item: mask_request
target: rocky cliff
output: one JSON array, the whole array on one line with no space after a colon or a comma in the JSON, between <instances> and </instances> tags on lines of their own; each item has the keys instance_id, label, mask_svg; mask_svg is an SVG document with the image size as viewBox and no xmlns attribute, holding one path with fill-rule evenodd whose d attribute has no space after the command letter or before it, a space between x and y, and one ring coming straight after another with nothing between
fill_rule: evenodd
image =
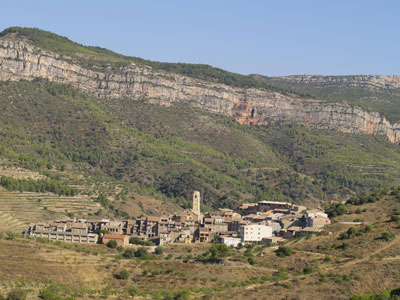
<instances>
[{"instance_id":1,"label":"rocky cliff","mask_svg":"<svg viewBox=\"0 0 400 300\"><path fill-rule=\"evenodd\" d=\"M392 124L378 113L370 112L342 103L334 103L317 100L301 99L265 90L236 88L221 84L213 83L165 72L154 70L150 67L140 66L133 64L120 68L117 73L110 68L102 68L94 66L90 69L84 67L77 61L71 58L43 50L25 41L12 38L3 37L0 41L0 81L8 81L31 80L38 78L70 85L98 97L138 99L146 99L150 102L165 105L170 105L176 102L184 102L211 112L234 117L242 124L257 125L278 125L283 123L292 122L316 128L329 129L352 133L366 133L386 136L391 142L396 143L400 141L400 123Z\"/></svg>"},{"instance_id":2,"label":"rocky cliff","mask_svg":"<svg viewBox=\"0 0 400 300\"><path fill-rule=\"evenodd\" d=\"M277 81L286 82L294 84L313 85L326 85L328 84L333 85L336 87L362 87L372 91L373 90L385 90L389 88L396 89L400 88L400 76L374 75L365 75L343 76L330 76L308 75L295 75L292 76L269 77L271 81Z\"/></svg>"}]
</instances>

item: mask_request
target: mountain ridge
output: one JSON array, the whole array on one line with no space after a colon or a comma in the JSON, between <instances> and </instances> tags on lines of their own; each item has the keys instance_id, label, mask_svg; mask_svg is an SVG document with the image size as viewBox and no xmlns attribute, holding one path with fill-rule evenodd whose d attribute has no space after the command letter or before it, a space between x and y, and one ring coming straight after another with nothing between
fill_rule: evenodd
<instances>
[{"instance_id":1,"label":"mountain ridge","mask_svg":"<svg viewBox=\"0 0 400 300\"><path fill-rule=\"evenodd\" d=\"M287 76L269 77L253 74L252 77L262 82L284 89L290 89L300 93L306 93L311 95L316 98L342 102L345 101L368 110L376 111L382 114L393 123L400 121L400 77L393 75L356 75L334 76L308 75L299 75Z\"/></svg>"},{"instance_id":2,"label":"mountain ridge","mask_svg":"<svg viewBox=\"0 0 400 300\"><path fill-rule=\"evenodd\" d=\"M106 67L93 63L91 69L81 66L72 58L44 50L29 43L13 37L11 33L1 35L0 42L0 80L7 81L31 80L39 78L70 85L98 97L113 98L126 98L134 100L145 98L151 103L170 105L183 101L195 107L211 112L235 118L240 124L255 125L278 125L284 123L297 123L313 128L332 129L344 132L373 134L386 136L392 143L398 143L400 139L400 123L391 124L387 119L378 113L366 111L359 107L350 105L346 103L330 103L320 100L300 98L287 93L282 93L263 89L239 87L203 80L174 73L169 73L163 70L158 71L148 66L141 66L131 62L128 66L117 67L118 73L110 64Z\"/></svg>"}]
</instances>

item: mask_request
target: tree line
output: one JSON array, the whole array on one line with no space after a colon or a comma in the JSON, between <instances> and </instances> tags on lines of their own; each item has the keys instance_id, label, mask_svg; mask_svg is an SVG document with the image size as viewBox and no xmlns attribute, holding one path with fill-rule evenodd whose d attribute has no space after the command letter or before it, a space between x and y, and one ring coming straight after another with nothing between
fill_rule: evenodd
<instances>
[{"instance_id":1,"label":"tree line","mask_svg":"<svg viewBox=\"0 0 400 300\"><path fill-rule=\"evenodd\" d=\"M70 187L61 183L54 179L41 179L37 180L29 179L17 179L5 176L0 177L0 185L10 191L14 191L43 192L49 192L60 195L71 196L75 196L77 193L76 189Z\"/></svg>"}]
</instances>

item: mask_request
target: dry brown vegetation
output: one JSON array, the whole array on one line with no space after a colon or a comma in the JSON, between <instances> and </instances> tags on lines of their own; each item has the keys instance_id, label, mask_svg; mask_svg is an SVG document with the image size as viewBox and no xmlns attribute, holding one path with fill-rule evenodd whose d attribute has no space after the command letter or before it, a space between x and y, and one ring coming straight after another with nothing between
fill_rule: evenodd
<instances>
[{"instance_id":1,"label":"dry brown vegetation","mask_svg":"<svg viewBox=\"0 0 400 300\"><path fill-rule=\"evenodd\" d=\"M193 259L203 255L209 248L210 244L178 245L165 246L163 255L154 255L154 260L125 259L118 250L111 250L102 245L76 245L57 243L46 243L40 240L35 240L19 237L9 241L5 233L0 240L0 289L3 294L19 286L26 289L31 289L30 297L35 298L40 290L53 284L65 284L68 288L64 295L72 295L77 299L99 298L124 299L131 297L127 289L139 299L168 298L167 292L156 292L170 290L183 293L181 299L349 299L352 294L377 293L384 289L398 287L400 275L400 224L389 220L394 209L400 209L400 204L392 195L378 202L356 206L347 205L351 212L360 208L362 212L354 215L348 214L335 218L333 224L322 234L291 240L287 245L295 250L291 256L281 258L276 256L276 247L254 246L251 251L255 264L249 264L245 255L246 249L234 250L231 256L225 259L225 265L205 263L191 263ZM356 215L365 221L363 225L346 225L338 222L352 221ZM355 227L357 234L347 239L340 238L351 226ZM123 281L117 277L121 270L127 270L130 278ZM388 241L383 240L382 235L386 232L393 232L394 238ZM337 245L348 243L345 249ZM365 229L367 225L371 225L370 231Z\"/></svg>"}]
</instances>

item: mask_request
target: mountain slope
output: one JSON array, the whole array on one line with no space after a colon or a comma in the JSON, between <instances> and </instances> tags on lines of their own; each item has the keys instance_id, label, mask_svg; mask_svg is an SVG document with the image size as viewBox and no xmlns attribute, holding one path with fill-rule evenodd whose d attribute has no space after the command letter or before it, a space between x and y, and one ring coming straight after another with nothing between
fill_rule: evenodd
<instances>
[{"instance_id":1,"label":"mountain slope","mask_svg":"<svg viewBox=\"0 0 400 300\"><path fill-rule=\"evenodd\" d=\"M164 201L169 200L188 208L190 195L194 189L199 189L202 193L205 206L227 206L234 207L243 200L251 201L265 199L313 203L329 199L340 199L355 193L361 194L370 189L377 189L397 185L400 171L400 149L395 145L375 136L342 134L334 131L308 130L299 126L263 127L241 125L232 119L207 113L183 104L176 104L169 107L149 104L145 101L115 100L90 97L70 87L42 81L28 82L10 82L0 84L0 107L3 113L0 117L0 141L3 146L0 154L28 169L46 170L47 161L53 166L65 165L68 172L85 175L78 180L71 176L61 179L69 183L90 187L89 191L102 190L101 182L108 182L110 186L122 186L117 193L111 189L102 189L117 198L114 207L125 207L129 212L129 203L137 205L136 195L147 195Z\"/></svg>"},{"instance_id":2,"label":"mountain slope","mask_svg":"<svg viewBox=\"0 0 400 300\"><path fill-rule=\"evenodd\" d=\"M0 110L0 155L15 164L50 176L68 184L81 185L84 193L95 199L99 192L106 193L113 202L102 204L114 213L126 212L132 215L149 214L190 206L189 199L193 190L201 190L205 209L227 206L234 207L242 202L266 199L299 202L316 205L325 200L339 199L397 185L400 172L400 151L397 145L389 143L397 140L397 130L377 113L369 113L357 108L318 100L301 98L268 90L225 85L155 69L102 49L81 46L33 29L27 37L11 31L1 35L0 42ZM128 65L117 67L119 59L129 61ZM56 173L53 166L66 171ZM46 42L48 49L37 48ZM36 32L40 36L36 39L30 36ZM85 61L92 61L92 66L85 65ZM354 134L364 132L378 135Z\"/></svg>"},{"instance_id":3,"label":"mountain slope","mask_svg":"<svg viewBox=\"0 0 400 300\"><path fill-rule=\"evenodd\" d=\"M87 93L100 97L120 99L125 98L136 100L144 98L149 102L167 105L183 101L193 106L211 112L233 117L242 124L259 125L273 125L297 123L314 128L332 129L344 132L384 135L392 142L398 142L400 138L400 123L392 124L379 114L343 103L329 103L319 100L299 98L286 93L280 93L265 89L248 88L246 84L232 84L232 86L215 82L222 81L222 75L212 80L207 70L203 72L202 67L191 66L191 77L168 72L142 64L138 64L126 57L121 60L115 59L116 55L104 55L105 50L101 50L99 55L93 54L91 49L64 40L60 47L70 49L59 53L50 52L32 44L31 39L38 45L49 44L46 39L39 34L39 42L29 35L26 39L21 31L16 33L5 30L0 38L0 80L31 80L39 78L71 85ZM203 73L207 81L196 79ZM75 56L64 56L71 52ZM58 47L47 47L53 49Z\"/></svg>"},{"instance_id":4,"label":"mountain slope","mask_svg":"<svg viewBox=\"0 0 400 300\"><path fill-rule=\"evenodd\" d=\"M321 99L341 101L346 101L350 103L364 108L370 110L379 112L385 115L390 121L395 122L400 120L400 77L396 76L382 76L365 75L343 76L331 76L303 75L276 77L267 77L253 74L253 78L278 88L294 90L298 93L306 94Z\"/></svg>"}]
</instances>

